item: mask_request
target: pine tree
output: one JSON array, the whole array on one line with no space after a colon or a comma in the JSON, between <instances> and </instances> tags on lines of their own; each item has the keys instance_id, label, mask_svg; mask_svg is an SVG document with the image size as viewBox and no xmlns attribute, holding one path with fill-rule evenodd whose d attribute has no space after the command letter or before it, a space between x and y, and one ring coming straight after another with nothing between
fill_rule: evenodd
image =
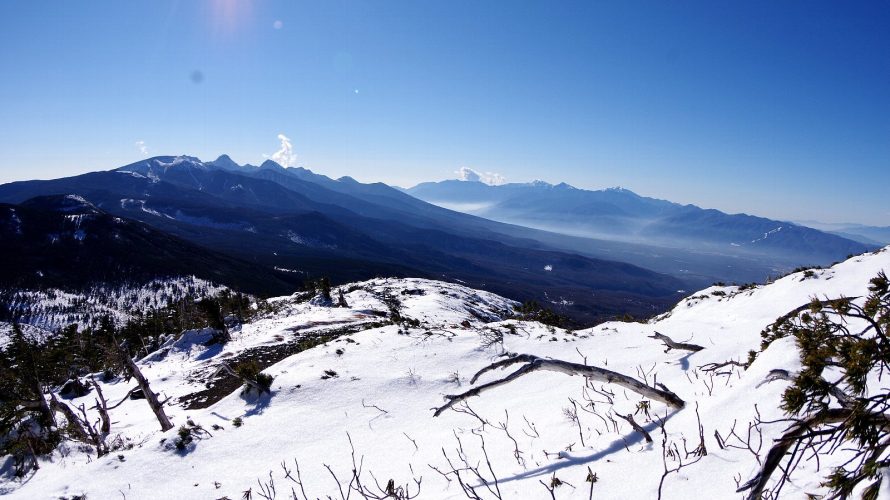
<instances>
[{"instance_id":1,"label":"pine tree","mask_svg":"<svg viewBox=\"0 0 890 500\"><path fill-rule=\"evenodd\" d=\"M802 368L784 393L782 406L793 422L769 453L759 474L739 490L750 490L749 498L760 498L773 472L782 470L770 494L776 497L802 456L834 451L842 447L852 449L853 455L845 464L834 469L824 484L836 497L845 498L864 482L863 498L876 499L881 486L883 470L890 464L890 388L878 381L890 368L890 279L882 272L870 281L869 294L861 305L848 297L823 301L817 300L783 317L763 332L763 348L782 337L793 337L799 349ZM787 458L786 467L780 464Z\"/></svg>"},{"instance_id":2,"label":"pine tree","mask_svg":"<svg viewBox=\"0 0 890 500\"><path fill-rule=\"evenodd\" d=\"M15 457L16 473L21 476L31 468L39 468L35 456L47 453L55 447L59 440L58 433L54 430L55 424L54 416L44 396L43 384L40 377L40 367L41 363L40 348L34 341L26 337L18 324L14 324L9 346L4 351L0 351L0 432L4 438L0 442L0 453Z\"/></svg>"},{"instance_id":3,"label":"pine tree","mask_svg":"<svg viewBox=\"0 0 890 500\"><path fill-rule=\"evenodd\" d=\"M327 302L332 302L331 290L331 286L330 281L328 277L322 277L319 283L319 287L321 295Z\"/></svg>"}]
</instances>

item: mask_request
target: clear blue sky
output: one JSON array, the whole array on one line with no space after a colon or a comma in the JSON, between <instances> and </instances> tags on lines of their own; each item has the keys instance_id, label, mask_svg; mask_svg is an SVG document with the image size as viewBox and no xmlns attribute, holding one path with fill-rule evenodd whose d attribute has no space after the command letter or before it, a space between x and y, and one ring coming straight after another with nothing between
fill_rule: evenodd
<instances>
[{"instance_id":1,"label":"clear blue sky","mask_svg":"<svg viewBox=\"0 0 890 500\"><path fill-rule=\"evenodd\" d=\"M511 181L548 180L592 189L620 185L646 195L726 210L786 219L812 219L890 225L890 2L634 2L354 1L54 1L24 0L0 2L0 182L30 178L48 178L119 166L153 154L190 154L209 160L224 152L240 163L258 163L279 149L278 133L291 138L298 165L326 174L403 185L452 177L460 167L499 173Z\"/></svg>"}]
</instances>

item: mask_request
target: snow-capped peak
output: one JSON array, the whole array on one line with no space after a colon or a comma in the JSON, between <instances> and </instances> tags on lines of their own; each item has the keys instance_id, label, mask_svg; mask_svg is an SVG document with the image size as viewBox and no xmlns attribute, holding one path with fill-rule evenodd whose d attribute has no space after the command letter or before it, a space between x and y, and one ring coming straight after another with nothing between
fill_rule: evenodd
<instances>
[{"instance_id":1,"label":"snow-capped peak","mask_svg":"<svg viewBox=\"0 0 890 500\"><path fill-rule=\"evenodd\" d=\"M528 183L529 186L536 187L538 187L549 188L554 186L550 183L543 180L537 179Z\"/></svg>"}]
</instances>

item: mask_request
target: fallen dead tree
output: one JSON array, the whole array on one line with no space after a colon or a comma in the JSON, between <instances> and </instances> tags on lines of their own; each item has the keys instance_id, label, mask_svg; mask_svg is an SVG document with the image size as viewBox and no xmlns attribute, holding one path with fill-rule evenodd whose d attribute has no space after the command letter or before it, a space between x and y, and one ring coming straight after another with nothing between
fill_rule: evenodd
<instances>
[{"instance_id":1,"label":"fallen dead tree","mask_svg":"<svg viewBox=\"0 0 890 500\"><path fill-rule=\"evenodd\" d=\"M80 415L76 414L67 404L58 400L54 394L50 393L49 407L54 411L62 414L67 422L67 432L75 440L94 446L98 457L101 457L109 453L110 449L106 441L111 429L111 422L106 401L99 384L90 376L90 384L96 389L97 395L95 408L99 413L100 417L97 422L91 423L84 404L79 406Z\"/></svg>"},{"instance_id":2,"label":"fallen dead tree","mask_svg":"<svg viewBox=\"0 0 890 500\"><path fill-rule=\"evenodd\" d=\"M173 428L173 426L165 412L163 406L165 402L159 401L156 394L151 390L149 382L144 376L136 363L130 356L126 348L126 344L119 345L119 354L129 376L133 377L142 391L148 404L155 415L163 432Z\"/></svg>"},{"instance_id":3,"label":"fallen dead tree","mask_svg":"<svg viewBox=\"0 0 890 500\"><path fill-rule=\"evenodd\" d=\"M698 352L705 348L696 344L677 342L665 335L655 331L649 338L660 340L666 346L665 353L672 349L683 350L694 352Z\"/></svg>"},{"instance_id":4,"label":"fallen dead tree","mask_svg":"<svg viewBox=\"0 0 890 500\"><path fill-rule=\"evenodd\" d=\"M504 360L493 363L479 370L472 378L470 383L474 384L482 374L496 369L500 369L519 363L526 363L522 367L505 377L479 386L457 395L445 395L447 403L435 409L434 416L438 416L443 412L458 403L472 397L477 396L486 391L513 381L524 375L540 370L560 372L571 376L578 375L594 381L615 384L630 390L650 399L660 402L676 409L682 409L686 403L662 384L658 384L660 388L653 387L632 377L599 367L569 362L561 360L540 358L536 356L527 354L519 354Z\"/></svg>"}]
</instances>

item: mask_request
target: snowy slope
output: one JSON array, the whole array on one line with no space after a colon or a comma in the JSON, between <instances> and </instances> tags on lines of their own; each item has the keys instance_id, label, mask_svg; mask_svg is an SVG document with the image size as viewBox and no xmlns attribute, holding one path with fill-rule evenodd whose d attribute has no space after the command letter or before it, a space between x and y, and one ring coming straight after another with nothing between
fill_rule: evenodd
<instances>
[{"instance_id":1,"label":"snowy slope","mask_svg":"<svg viewBox=\"0 0 890 500\"><path fill-rule=\"evenodd\" d=\"M274 311L234 333L234 339L222 348L201 345L202 332L191 332L140 363L155 391L173 398L167 411L177 428L189 419L211 432L181 453L170 446L177 429L162 433L144 401L130 399L112 411L112 434L125 446L98 460L74 446L41 463L41 470L23 482L7 480L0 489L15 498L55 498L86 494L88 498L241 498L249 488L256 499L274 482L278 498L287 498L300 487L285 477L283 462L295 478L295 459L308 497L340 497L334 473L346 488L351 472L350 438L366 485L384 484L391 478L415 491L414 478L420 479L420 498L466 498L457 481L439 474L461 466L461 455L487 479L499 478L487 487L469 477L481 498L551 498L547 488L558 477L555 498L596 498L656 498L663 471L662 436L655 417L664 419L668 444L676 444L683 457L699 444L699 420L708 454L698 462L664 478L663 498L738 498L736 481L750 479L759 465L749 450L717 446L715 430L728 441L732 426L743 437L758 411L765 422L782 416L777 407L787 382L762 383L771 368L794 369L799 363L794 345L786 339L775 342L746 370L729 366L710 376L699 367L708 363L747 359L747 351L759 349L761 330L781 315L815 297L864 296L868 280L882 270L890 270L890 250L886 249L807 274L797 273L757 288L714 287L701 291L650 323L608 323L583 331L565 331L509 318L512 302L491 294L427 280L375 280L344 288L349 308L334 308L297 301L293 296L273 299ZM643 412L640 396L616 386L596 383L586 389L583 378L539 371L469 400L470 412L447 411L433 418L431 408L443 405L443 395L467 391L471 375L506 352L532 354L591 364L665 385L687 402L685 408L676 412L655 401ZM259 400L234 393L205 408L185 409L182 402L200 388L221 362L249 350L279 346L348 325L355 331L278 361L264 371L275 376L272 395ZM819 491L820 473L806 462L782 496L797 499ZM420 327L378 326L393 296L401 303L401 315L421 321ZM669 350L650 336L655 331L706 347L697 353ZM117 381L103 384L104 396L113 403L120 401L134 384ZM635 414L636 420L653 435L654 443L648 445L618 414ZM779 423L763 425L762 455L785 427ZM578 409L578 422L568 417L589 400L596 414ZM479 383L493 380L506 372L485 373ZM73 402L92 405L93 394ZM597 482L585 482L592 471Z\"/></svg>"},{"instance_id":2,"label":"snowy slope","mask_svg":"<svg viewBox=\"0 0 890 500\"><path fill-rule=\"evenodd\" d=\"M18 322L50 332L76 322L81 328L88 326L97 326L102 316L108 315L116 325L121 326L131 319L136 311L145 312L166 307L169 301L176 301L188 296L198 298L218 295L227 288L193 276L168 279L161 279L138 285L113 286L98 284L85 291L70 291L53 288L41 290L19 289L0 289L0 306L6 309L10 316L16 317ZM0 331L11 326L6 323L0 322ZM0 334L0 346L5 337Z\"/></svg>"}]
</instances>

